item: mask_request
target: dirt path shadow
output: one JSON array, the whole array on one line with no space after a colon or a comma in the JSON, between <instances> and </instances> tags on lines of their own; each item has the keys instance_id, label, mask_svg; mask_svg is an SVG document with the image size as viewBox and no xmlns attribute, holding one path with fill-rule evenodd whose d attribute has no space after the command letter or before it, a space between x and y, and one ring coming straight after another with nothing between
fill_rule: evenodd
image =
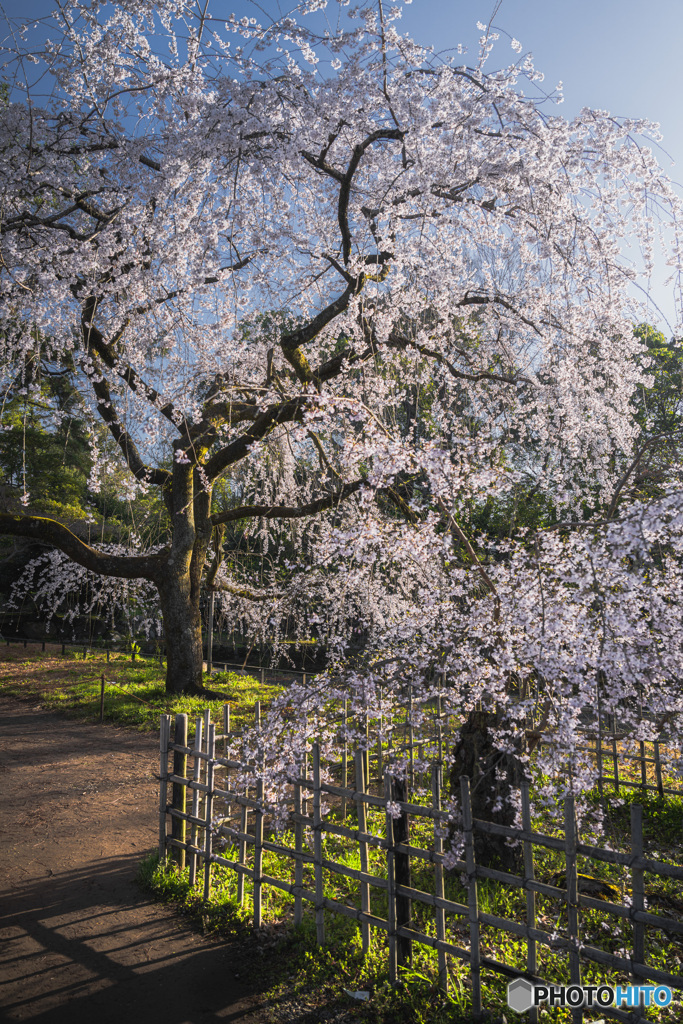
<instances>
[{"instance_id":1,"label":"dirt path shadow","mask_svg":"<svg viewBox=\"0 0 683 1024\"><path fill-rule=\"evenodd\" d=\"M158 756L155 737L105 726L80 723L0 698L0 1016L1 1020L80 1024L207 1024L216 1020L255 1024L266 1019L260 1011L258 957L235 943L217 941L193 932L168 908L152 902L139 889L134 880L140 857L157 843Z\"/></svg>"}]
</instances>

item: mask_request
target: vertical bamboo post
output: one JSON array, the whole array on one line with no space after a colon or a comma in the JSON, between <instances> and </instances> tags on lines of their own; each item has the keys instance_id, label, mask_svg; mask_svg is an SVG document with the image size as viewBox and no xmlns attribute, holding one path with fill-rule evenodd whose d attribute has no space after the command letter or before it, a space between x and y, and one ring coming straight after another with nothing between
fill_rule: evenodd
<instances>
[{"instance_id":1,"label":"vertical bamboo post","mask_svg":"<svg viewBox=\"0 0 683 1024\"><path fill-rule=\"evenodd\" d=\"M325 940L324 915L324 896L322 854L322 827L321 804L321 772L319 743L315 742L313 746L313 784L314 788L313 799L314 867L316 903L315 907L316 929L316 938L319 945L323 944Z\"/></svg>"},{"instance_id":2,"label":"vertical bamboo post","mask_svg":"<svg viewBox=\"0 0 683 1024\"><path fill-rule=\"evenodd\" d=\"M646 792L647 782L646 750L644 741L640 741L639 744L640 761L641 769L641 786L644 792Z\"/></svg>"},{"instance_id":3,"label":"vertical bamboo post","mask_svg":"<svg viewBox=\"0 0 683 1024\"><path fill-rule=\"evenodd\" d=\"M165 864L166 856L166 833L167 799L168 759L168 750L170 735L170 715L162 715L160 723L160 790L159 813L159 861Z\"/></svg>"},{"instance_id":4,"label":"vertical bamboo post","mask_svg":"<svg viewBox=\"0 0 683 1024\"><path fill-rule=\"evenodd\" d=\"M105 677L103 673L101 676L100 705L100 713L99 718L101 724L104 720L104 709L105 687Z\"/></svg>"},{"instance_id":5,"label":"vertical bamboo post","mask_svg":"<svg viewBox=\"0 0 683 1024\"><path fill-rule=\"evenodd\" d=\"M384 777L384 798L386 807L385 820L385 833L387 845L386 855L387 867L387 909L388 931L389 961L389 978L390 984L395 985L398 979L398 960L396 926L395 860L394 847L394 820L389 808L392 795L391 777L387 772Z\"/></svg>"},{"instance_id":6,"label":"vertical bamboo post","mask_svg":"<svg viewBox=\"0 0 683 1024\"><path fill-rule=\"evenodd\" d=\"M654 753L656 777L657 788L660 796L664 795L660 749L660 744L658 740L655 740L653 745L654 747Z\"/></svg>"},{"instance_id":7,"label":"vertical bamboo post","mask_svg":"<svg viewBox=\"0 0 683 1024\"><path fill-rule=\"evenodd\" d=\"M204 853L204 886L203 897L205 902L209 901L211 888L212 852L212 824L214 789L215 755L215 725L210 722L206 739L206 752L208 756L206 771L206 779L207 791L205 799Z\"/></svg>"},{"instance_id":8,"label":"vertical bamboo post","mask_svg":"<svg viewBox=\"0 0 683 1024\"><path fill-rule=\"evenodd\" d=\"M604 789L603 778L604 773L603 758L603 742L602 715L598 711L598 734L596 740L596 753L598 776L598 786L601 802L604 795L603 787Z\"/></svg>"},{"instance_id":9,"label":"vertical bamboo post","mask_svg":"<svg viewBox=\"0 0 683 1024\"><path fill-rule=\"evenodd\" d=\"M182 782L174 782L172 788L172 805L174 809L185 813L187 805L187 788ZM177 714L175 718L174 743L184 747L187 745L187 728L188 718L187 714ZM173 774L178 777L185 778L187 767L187 755L176 750L173 759ZM186 839L186 820L173 816L172 821L172 838L184 843ZM174 848L174 856L180 868L184 869L186 861L185 849Z\"/></svg>"},{"instance_id":10,"label":"vertical bamboo post","mask_svg":"<svg viewBox=\"0 0 683 1024\"><path fill-rule=\"evenodd\" d=\"M634 858L643 859L642 805L631 804L631 851ZM642 868L634 865L631 867L632 881L632 912L645 910L644 873ZM645 955L645 923L633 920L633 962L639 964L643 964ZM641 979L635 974L633 979L636 983Z\"/></svg>"},{"instance_id":11,"label":"vertical bamboo post","mask_svg":"<svg viewBox=\"0 0 683 1024\"><path fill-rule=\"evenodd\" d=\"M383 752L382 743L383 721L383 717L380 710L380 716L377 722L377 779L380 786L382 785L384 775L383 768ZM380 709L381 709L383 691L381 683L379 688L380 698Z\"/></svg>"},{"instance_id":12,"label":"vertical bamboo post","mask_svg":"<svg viewBox=\"0 0 683 1024\"><path fill-rule=\"evenodd\" d=\"M347 732L348 710L348 703L345 697L343 701L342 726L343 731L342 744L341 786L345 789L348 787L348 745ZM346 818L347 814L347 799L345 794L341 799L341 817L343 822Z\"/></svg>"},{"instance_id":13,"label":"vertical bamboo post","mask_svg":"<svg viewBox=\"0 0 683 1024\"><path fill-rule=\"evenodd\" d=\"M368 845L364 837L367 833L367 813L364 797L366 792L365 773L365 758L362 750L356 750L354 762L355 770L355 782L357 814L359 841L360 865L361 873L367 875L368 871ZM361 879L360 884L361 909L363 913L370 914L370 888L368 883ZM370 946L370 925L364 920L361 924L361 930L363 954L366 955Z\"/></svg>"},{"instance_id":14,"label":"vertical bamboo post","mask_svg":"<svg viewBox=\"0 0 683 1024\"><path fill-rule=\"evenodd\" d=\"M616 732L616 717L613 712L611 715L611 735L613 763L614 770L613 772L615 789L618 794L620 790L618 755Z\"/></svg>"},{"instance_id":15,"label":"vertical bamboo post","mask_svg":"<svg viewBox=\"0 0 683 1024\"><path fill-rule=\"evenodd\" d=\"M527 832L531 832L531 816L529 784L526 782L521 785L522 817L522 828ZM534 881L535 876L533 852L533 844L525 839L523 845L524 875L525 882ZM532 929L536 929L536 896L534 891L527 887L526 894L526 910L527 926ZM528 936L527 941L527 972L536 975L538 970L537 942ZM529 1024L538 1024L538 1007L532 1007L529 1011Z\"/></svg>"},{"instance_id":16,"label":"vertical bamboo post","mask_svg":"<svg viewBox=\"0 0 683 1024\"><path fill-rule=\"evenodd\" d=\"M412 677L409 681L408 706L408 735L409 757L409 779L411 800L414 792L414 739L413 716L413 694Z\"/></svg>"},{"instance_id":17,"label":"vertical bamboo post","mask_svg":"<svg viewBox=\"0 0 683 1024\"><path fill-rule=\"evenodd\" d=\"M444 870L443 865L439 859L444 853L444 843L442 831L443 823L441 819L434 818L434 847L435 859L434 864L435 886L435 898L443 900L445 895L444 882ZM437 949L439 989L447 995L448 991L448 978L446 952L442 949ZM441 784L440 773L437 766L432 765L432 805L435 810L441 810ZM446 938L445 919L445 910L437 905L435 911L436 937L439 942L445 942Z\"/></svg>"},{"instance_id":18,"label":"vertical bamboo post","mask_svg":"<svg viewBox=\"0 0 683 1024\"><path fill-rule=\"evenodd\" d=\"M472 1009L475 1020L482 1016L480 955L480 933L478 913L478 898L473 823L470 793L470 781L468 777L461 777L461 795L467 876L470 941L470 959L472 983Z\"/></svg>"},{"instance_id":19,"label":"vertical bamboo post","mask_svg":"<svg viewBox=\"0 0 683 1024\"><path fill-rule=\"evenodd\" d=\"M213 669L213 634L214 612L214 602L215 596L212 588L209 593L209 597L207 613L207 672L210 677Z\"/></svg>"},{"instance_id":20,"label":"vertical bamboo post","mask_svg":"<svg viewBox=\"0 0 683 1024\"><path fill-rule=\"evenodd\" d=\"M248 806L243 802L240 809L240 830L241 836L238 843L238 864L242 867L246 867L247 853L247 841L241 837L247 835L248 825ZM239 871L237 882L237 899L241 908L244 903L245 876L243 871ZM248 799L249 793L248 787L246 787L244 793L245 799Z\"/></svg>"},{"instance_id":21,"label":"vertical bamboo post","mask_svg":"<svg viewBox=\"0 0 683 1024\"><path fill-rule=\"evenodd\" d=\"M258 780L256 790L257 806L255 810L255 835L253 869L253 926L256 930L262 927L262 871L264 828L264 811L263 807L264 791L263 776Z\"/></svg>"},{"instance_id":22,"label":"vertical bamboo post","mask_svg":"<svg viewBox=\"0 0 683 1024\"><path fill-rule=\"evenodd\" d=\"M301 892L303 885L303 832L302 811L301 784L297 781L294 785L294 811L295 817L294 824L295 846L295 876L294 880L295 888L294 925L298 926L302 924L303 916L303 902Z\"/></svg>"},{"instance_id":23,"label":"vertical bamboo post","mask_svg":"<svg viewBox=\"0 0 683 1024\"><path fill-rule=\"evenodd\" d=\"M301 778L308 779L308 718L307 714L304 726L303 745L303 757L301 760ZM304 785L301 791L301 814L308 815L308 788Z\"/></svg>"},{"instance_id":24,"label":"vertical bamboo post","mask_svg":"<svg viewBox=\"0 0 683 1024\"><path fill-rule=\"evenodd\" d=\"M565 852L566 872L566 896L568 920L570 981L571 985L581 985L581 975L579 949L579 918L578 895L577 858L577 837L574 798L572 794L565 798L564 805ZM572 1010L572 1020L577 1024L581 1024L583 1016L582 1010Z\"/></svg>"},{"instance_id":25,"label":"vertical bamboo post","mask_svg":"<svg viewBox=\"0 0 683 1024\"><path fill-rule=\"evenodd\" d=\"M199 755L203 748L203 721L201 716L197 716L195 723L195 735L193 755L194 759L193 770L193 781L196 783L201 781L201 759ZM196 880L197 856L194 852L190 852L189 861L189 880L190 886L194 886ZM197 818L199 814L199 789L192 788L191 813L193 817ZM198 826L192 822L190 833L190 842L193 847L197 845Z\"/></svg>"},{"instance_id":26,"label":"vertical bamboo post","mask_svg":"<svg viewBox=\"0 0 683 1024\"><path fill-rule=\"evenodd\" d=\"M395 884L412 888L410 855L406 852L394 850L394 872ZM401 809L400 817L393 819L393 838L394 846L410 844L410 829L409 816L405 810ZM411 901L408 896L396 894L396 927L410 927L412 912ZM405 966L412 962L412 944L409 938L397 935L397 966ZM391 777L391 800L396 803L407 802L406 780Z\"/></svg>"},{"instance_id":27,"label":"vertical bamboo post","mask_svg":"<svg viewBox=\"0 0 683 1024\"><path fill-rule=\"evenodd\" d=\"M223 705L223 723L224 745L223 751L225 759L229 757L229 752L230 748L229 743L229 736L231 728L231 709L230 704L227 703ZM226 769L226 774L228 773L228 769Z\"/></svg>"},{"instance_id":28,"label":"vertical bamboo post","mask_svg":"<svg viewBox=\"0 0 683 1024\"><path fill-rule=\"evenodd\" d=\"M437 744L437 761L441 775L443 770L443 751L442 728L442 696L440 690L437 699L437 732L436 736Z\"/></svg>"}]
</instances>

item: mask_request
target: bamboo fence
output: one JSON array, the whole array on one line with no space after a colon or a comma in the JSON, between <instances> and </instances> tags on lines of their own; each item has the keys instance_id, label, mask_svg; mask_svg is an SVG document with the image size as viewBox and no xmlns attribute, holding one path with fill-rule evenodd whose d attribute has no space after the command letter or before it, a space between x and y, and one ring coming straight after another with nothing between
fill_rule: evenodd
<instances>
[{"instance_id":1,"label":"bamboo fence","mask_svg":"<svg viewBox=\"0 0 683 1024\"><path fill-rule=\"evenodd\" d=\"M249 767L229 757L231 740L229 706L224 713L223 733L217 735L208 715L197 719L193 743L188 743L186 714L176 716L173 741L170 715L161 722L159 852L163 860L171 850L181 866L188 864L192 883L202 871L204 899L210 897L212 867L219 864L237 874L239 900L245 900L244 879L252 881L254 928L261 927L264 889L272 888L291 896L295 924L302 921L304 903L312 905L318 943L325 942L325 911L357 922L365 951L369 948L372 929L386 935L389 978L395 984L401 967L409 964L413 943L437 950L439 986L447 992L449 956L470 966L473 1016L482 1016L482 971L492 971L509 979L521 977L547 985L537 973L539 946L561 953L569 963L571 984L579 984L584 962L596 964L641 982L683 989L683 978L646 964L646 930L663 930L670 936L683 936L683 922L645 911L643 872L683 882L683 868L643 856L642 808L632 805L629 853L583 844L577 832L573 797L564 800L564 837L551 836L532 831L528 785L521 789L522 828L514 828L472 818L469 780L462 780L461 802L465 860L449 861L443 850L452 812L442 807L442 766L436 761L431 768L430 798L421 804L409 800L408 782L383 769L381 786L371 784L368 750L343 751L334 771L343 784L324 781L319 743L312 743L310 772L304 761L299 774L289 779L288 798L291 846L266 833L267 810L260 780L252 793L239 786L238 777ZM632 893L631 905L594 898L578 890L578 858L597 864L619 865L629 870ZM613 954L581 940L581 910L597 910L611 918L632 923L631 955ZM523 849L523 874L518 875L483 866L475 860L476 833L515 840ZM480 883L487 878L526 893L525 921L503 918L480 909ZM481 930L491 928L522 939L527 946L526 969L520 969L488 955ZM537 880L534 851L539 848L563 854L564 887ZM563 934L546 930L536 910L537 895L560 901L567 915ZM339 837L358 851L358 869L325 856L324 835ZM348 878L358 887L353 905L325 894L326 875ZM445 867L459 873L467 891L467 904L445 898ZM433 888L429 892L412 885L411 865L418 861L432 864ZM267 874L262 866L265 852L275 853L292 867L287 880ZM411 822L429 821L434 840L427 848L411 844ZM602 1015L631 1024L646 1020L639 1011L600 1007ZM421 930L412 910L417 903L433 909L432 926ZM384 823L379 835L368 829L368 810L374 808ZM383 871L371 867L370 850L381 851ZM326 802L335 803L336 821L323 811ZM351 808L356 808L355 822L346 823ZM575 1010L573 1021L583 1021L583 1010ZM224 844L229 844L234 856L224 856ZM382 917L376 902L387 908ZM353 764L353 787L348 783ZM465 929L451 926L461 920Z\"/></svg>"}]
</instances>

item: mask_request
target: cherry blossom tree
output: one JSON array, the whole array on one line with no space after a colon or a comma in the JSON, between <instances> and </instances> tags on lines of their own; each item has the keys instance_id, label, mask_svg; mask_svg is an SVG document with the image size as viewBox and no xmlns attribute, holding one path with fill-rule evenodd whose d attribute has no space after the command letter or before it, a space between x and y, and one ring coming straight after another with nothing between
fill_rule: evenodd
<instances>
[{"instance_id":1,"label":"cherry blossom tree","mask_svg":"<svg viewBox=\"0 0 683 1024\"><path fill-rule=\"evenodd\" d=\"M50 544L91 573L152 584L159 596L168 656L167 689L178 693L202 687L201 587L224 589L230 601L264 609L262 619L274 623L288 605L327 620L340 607L387 646L413 644L437 623L435 608L450 608L431 658L468 623L468 678L479 699L503 700L515 659L482 651L513 605L518 640L530 615L514 582L503 584L471 531L468 509L487 500L508 502L521 480L551 498L558 515L575 520L585 498L614 517L639 431L632 395L649 382L634 324L646 318L632 288L663 245L680 289L680 201L650 151L657 127L586 109L571 121L557 115L529 59L512 52L510 65L488 73L490 34L474 67L422 48L396 31L400 10L370 6L332 32L321 20L324 3L305 3L287 17L238 18L206 4L131 0L118 4L65 2L49 25L7 25L4 77L13 87L0 112L2 255L0 308L3 373L14 380L36 351L67 375L114 439L133 488L160 490L168 517L167 542L153 550L110 550L86 544L55 519L25 513L0 515L0 531ZM224 545L229 523L265 545L279 543L290 524L291 563L254 580ZM503 565L529 566L525 547Z\"/></svg>"}]
</instances>

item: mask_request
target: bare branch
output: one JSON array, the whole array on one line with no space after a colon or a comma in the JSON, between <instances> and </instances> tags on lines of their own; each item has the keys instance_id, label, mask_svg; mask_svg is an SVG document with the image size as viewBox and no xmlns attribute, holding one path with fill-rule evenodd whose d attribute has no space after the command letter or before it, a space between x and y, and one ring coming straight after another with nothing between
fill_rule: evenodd
<instances>
[{"instance_id":1,"label":"bare branch","mask_svg":"<svg viewBox=\"0 0 683 1024\"><path fill-rule=\"evenodd\" d=\"M345 484L337 491L301 506L251 505L240 506L225 512L216 514L211 517L212 524L216 525L247 518L283 519L302 518L331 509L359 490L364 484L364 480L358 480Z\"/></svg>"},{"instance_id":2,"label":"bare branch","mask_svg":"<svg viewBox=\"0 0 683 1024\"><path fill-rule=\"evenodd\" d=\"M121 578L144 578L154 581L161 576L167 558L170 552L166 549L151 555L137 555L126 556L114 555L99 551L82 541L65 526L56 520L35 516L14 515L0 512L0 533L21 537L56 547L76 562L94 573Z\"/></svg>"}]
</instances>

